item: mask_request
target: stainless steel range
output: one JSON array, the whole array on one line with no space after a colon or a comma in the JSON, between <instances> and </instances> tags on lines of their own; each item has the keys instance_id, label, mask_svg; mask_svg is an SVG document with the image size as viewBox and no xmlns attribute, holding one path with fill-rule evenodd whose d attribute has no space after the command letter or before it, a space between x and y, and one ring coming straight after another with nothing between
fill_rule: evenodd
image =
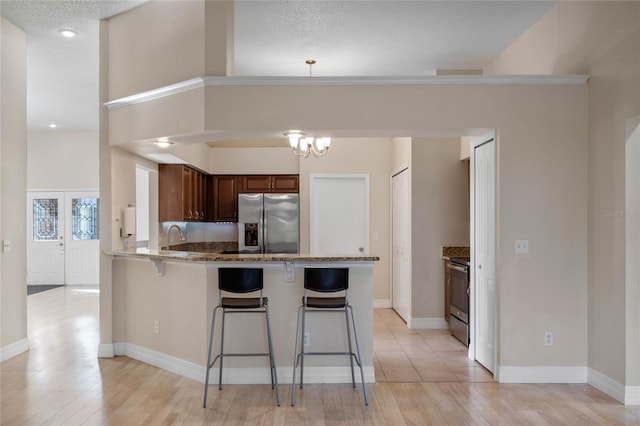
<instances>
[{"instance_id":1,"label":"stainless steel range","mask_svg":"<svg viewBox=\"0 0 640 426\"><path fill-rule=\"evenodd\" d=\"M470 341L469 328L469 258L454 258L449 259L446 264L449 271L450 283L450 328L453 336L468 346Z\"/></svg>"}]
</instances>

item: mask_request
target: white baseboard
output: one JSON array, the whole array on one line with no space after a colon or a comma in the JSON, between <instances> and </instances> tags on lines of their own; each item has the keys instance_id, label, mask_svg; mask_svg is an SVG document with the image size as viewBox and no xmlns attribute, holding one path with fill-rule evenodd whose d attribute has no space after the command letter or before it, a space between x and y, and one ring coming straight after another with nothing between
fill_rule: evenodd
<instances>
[{"instance_id":1,"label":"white baseboard","mask_svg":"<svg viewBox=\"0 0 640 426\"><path fill-rule=\"evenodd\" d=\"M636 406L640 405L640 386L625 386L625 394L624 405L631 405Z\"/></svg>"},{"instance_id":2,"label":"white baseboard","mask_svg":"<svg viewBox=\"0 0 640 426\"><path fill-rule=\"evenodd\" d=\"M16 356L22 353L29 351L30 345L29 347L29 342L27 338L26 338L0 348L0 362L3 362Z\"/></svg>"},{"instance_id":3,"label":"white baseboard","mask_svg":"<svg viewBox=\"0 0 640 426\"><path fill-rule=\"evenodd\" d=\"M448 329L449 327L448 323L442 318L418 318L410 317L407 323L409 329Z\"/></svg>"},{"instance_id":4,"label":"white baseboard","mask_svg":"<svg viewBox=\"0 0 640 426\"><path fill-rule=\"evenodd\" d=\"M114 357L115 353L114 352L114 345L112 344L99 344L98 351L98 355L96 355L100 358L110 358Z\"/></svg>"},{"instance_id":5,"label":"white baseboard","mask_svg":"<svg viewBox=\"0 0 640 426\"><path fill-rule=\"evenodd\" d=\"M116 355L123 355L152 365L201 383L205 382L205 367L188 361L132 344L120 342L116 344L115 351ZM223 372L223 383L232 384L270 384L270 372L268 367L254 368L232 368L224 367ZM351 372L349 367L305 367L304 383L351 383ZM286 367L278 367L277 371L279 383L292 383L292 367ZM375 383L375 374L373 366L364 366L365 383ZM218 380L218 369L214 367L210 372L209 382L215 384ZM359 376L359 371L356 371L356 382L360 383Z\"/></svg>"},{"instance_id":6,"label":"white baseboard","mask_svg":"<svg viewBox=\"0 0 640 426\"><path fill-rule=\"evenodd\" d=\"M204 383L204 376L205 372L204 367L188 361L146 348L128 343L123 343L124 347L124 355L129 357L149 364L202 383Z\"/></svg>"},{"instance_id":7,"label":"white baseboard","mask_svg":"<svg viewBox=\"0 0 640 426\"><path fill-rule=\"evenodd\" d=\"M620 402L625 403L625 386L622 384L616 381L594 369L588 368L588 374L587 383L597 389Z\"/></svg>"},{"instance_id":8,"label":"white baseboard","mask_svg":"<svg viewBox=\"0 0 640 426\"><path fill-rule=\"evenodd\" d=\"M592 368L589 368L588 375L588 384L592 386L620 402L626 405L640 405L640 386L626 386Z\"/></svg>"},{"instance_id":9,"label":"white baseboard","mask_svg":"<svg viewBox=\"0 0 640 426\"><path fill-rule=\"evenodd\" d=\"M373 308L390 308L392 307L390 299L374 299L373 302Z\"/></svg>"},{"instance_id":10,"label":"white baseboard","mask_svg":"<svg viewBox=\"0 0 640 426\"><path fill-rule=\"evenodd\" d=\"M588 367L572 366L544 366L520 367L500 366L498 375L500 383L587 383L587 375Z\"/></svg>"}]
</instances>

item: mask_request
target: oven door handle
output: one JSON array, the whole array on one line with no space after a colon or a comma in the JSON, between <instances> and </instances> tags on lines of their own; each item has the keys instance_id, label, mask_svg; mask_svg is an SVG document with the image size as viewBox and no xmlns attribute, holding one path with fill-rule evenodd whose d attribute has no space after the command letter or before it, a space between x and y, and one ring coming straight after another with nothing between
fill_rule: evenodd
<instances>
[{"instance_id":1,"label":"oven door handle","mask_svg":"<svg viewBox=\"0 0 640 426\"><path fill-rule=\"evenodd\" d=\"M455 265L451 263L449 263L447 264L448 268L457 270L458 271L467 273L467 268L460 266Z\"/></svg>"}]
</instances>

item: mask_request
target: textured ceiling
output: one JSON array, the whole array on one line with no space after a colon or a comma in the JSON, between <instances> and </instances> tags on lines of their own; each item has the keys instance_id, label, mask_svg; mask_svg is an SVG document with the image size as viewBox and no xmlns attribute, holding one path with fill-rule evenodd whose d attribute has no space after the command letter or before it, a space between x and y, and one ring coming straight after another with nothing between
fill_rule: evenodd
<instances>
[{"instance_id":1,"label":"textured ceiling","mask_svg":"<svg viewBox=\"0 0 640 426\"><path fill-rule=\"evenodd\" d=\"M554 2L532 1L238 1L235 12L235 69L237 75L304 76L310 72L304 60L312 58L318 61L313 67L313 76L376 76L431 75L437 69L481 69L552 7Z\"/></svg>"},{"instance_id":2,"label":"textured ceiling","mask_svg":"<svg viewBox=\"0 0 640 426\"><path fill-rule=\"evenodd\" d=\"M318 61L313 68L313 76L408 76L431 75L437 69L481 68L497 55L553 6L554 2L530 1L367 1L253 1L237 0L235 15L235 67L237 75L264 76L306 76L310 71L304 60L312 57ZM28 127L43 128L54 121L62 128L93 129L98 128L98 21L137 6L146 1L76 0L57 1L1 0L0 14L28 33L28 74L27 89ZM71 28L79 33L78 38L66 39L57 34L59 28Z\"/></svg>"},{"instance_id":3,"label":"textured ceiling","mask_svg":"<svg viewBox=\"0 0 640 426\"><path fill-rule=\"evenodd\" d=\"M27 33L28 50L27 55L27 120L29 128L45 128L51 123L57 123L61 129L98 129L98 42L99 20L110 17L143 3L142 1L33 1L29 0L15 1L1 0L0 7L2 16L19 27ZM72 29L78 33L77 37L70 39L61 36L57 31L62 28Z\"/></svg>"}]
</instances>

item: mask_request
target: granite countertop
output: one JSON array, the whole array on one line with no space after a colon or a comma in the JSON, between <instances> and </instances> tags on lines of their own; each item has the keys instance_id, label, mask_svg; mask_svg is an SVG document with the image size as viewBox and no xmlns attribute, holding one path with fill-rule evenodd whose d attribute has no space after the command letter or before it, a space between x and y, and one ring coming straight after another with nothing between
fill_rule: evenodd
<instances>
[{"instance_id":1,"label":"granite countertop","mask_svg":"<svg viewBox=\"0 0 640 426\"><path fill-rule=\"evenodd\" d=\"M379 256L315 256L308 254L233 254L211 253L165 250L153 250L140 248L133 250L115 250L104 253L117 257L128 257L147 258L153 260L180 261L189 262L302 262L372 262L379 261Z\"/></svg>"}]
</instances>

